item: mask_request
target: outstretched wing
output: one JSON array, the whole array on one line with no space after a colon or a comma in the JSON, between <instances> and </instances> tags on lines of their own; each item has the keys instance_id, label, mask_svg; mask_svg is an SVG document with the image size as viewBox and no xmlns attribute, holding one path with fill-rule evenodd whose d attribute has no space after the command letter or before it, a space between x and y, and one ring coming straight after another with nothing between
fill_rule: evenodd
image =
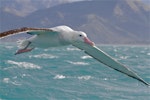
<instances>
[{"instance_id":1,"label":"outstretched wing","mask_svg":"<svg viewBox=\"0 0 150 100\"><path fill-rule=\"evenodd\" d=\"M34 31L38 32L36 31L50 31L51 33L52 30L48 28L36 28L22 27L24 28L15 29L7 31L0 33L0 38L1 38L12 35L19 34L24 32L28 32L26 33L30 32L28 33L32 35L32 32L34 32L34 34L36 33Z\"/></svg>"},{"instance_id":2,"label":"outstretched wing","mask_svg":"<svg viewBox=\"0 0 150 100\"><path fill-rule=\"evenodd\" d=\"M138 80L147 85L148 85L150 84L146 82L134 72L119 62L114 59L103 51L97 47L95 46L91 46L87 44L83 43L75 42L77 43L74 43L72 44L80 49L84 50L86 54L90 55L91 56L100 62L108 66L109 67L114 69L131 77Z\"/></svg>"}]
</instances>

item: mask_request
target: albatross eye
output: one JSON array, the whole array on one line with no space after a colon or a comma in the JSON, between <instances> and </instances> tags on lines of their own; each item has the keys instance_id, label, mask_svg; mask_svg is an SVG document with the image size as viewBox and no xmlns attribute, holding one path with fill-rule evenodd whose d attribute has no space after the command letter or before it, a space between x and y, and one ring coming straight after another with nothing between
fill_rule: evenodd
<instances>
[{"instance_id":1,"label":"albatross eye","mask_svg":"<svg viewBox=\"0 0 150 100\"><path fill-rule=\"evenodd\" d=\"M79 36L80 37L82 37L81 33Z\"/></svg>"}]
</instances>

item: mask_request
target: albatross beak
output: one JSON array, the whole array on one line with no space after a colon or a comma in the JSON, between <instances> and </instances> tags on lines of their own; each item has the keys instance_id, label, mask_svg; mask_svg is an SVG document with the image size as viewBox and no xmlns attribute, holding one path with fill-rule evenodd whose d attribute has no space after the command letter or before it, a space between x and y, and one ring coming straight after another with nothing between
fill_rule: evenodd
<instances>
[{"instance_id":1,"label":"albatross beak","mask_svg":"<svg viewBox=\"0 0 150 100\"><path fill-rule=\"evenodd\" d=\"M89 39L86 37L84 37L84 42L92 46L96 45L93 43L95 42L93 42Z\"/></svg>"}]
</instances>

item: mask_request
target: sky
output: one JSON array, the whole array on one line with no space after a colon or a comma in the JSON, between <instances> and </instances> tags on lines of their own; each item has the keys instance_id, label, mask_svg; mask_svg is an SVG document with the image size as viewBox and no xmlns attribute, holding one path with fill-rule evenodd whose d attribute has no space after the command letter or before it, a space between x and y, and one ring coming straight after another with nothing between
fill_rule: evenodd
<instances>
[{"instance_id":1,"label":"sky","mask_svg":"<svg viewBox=\"0 0 150 100\"><path fill-rule=\"evenodd\" d=\"M150 0L142 0L143 2L148 3L150 4Z\"/></svg>"}]
</instances>

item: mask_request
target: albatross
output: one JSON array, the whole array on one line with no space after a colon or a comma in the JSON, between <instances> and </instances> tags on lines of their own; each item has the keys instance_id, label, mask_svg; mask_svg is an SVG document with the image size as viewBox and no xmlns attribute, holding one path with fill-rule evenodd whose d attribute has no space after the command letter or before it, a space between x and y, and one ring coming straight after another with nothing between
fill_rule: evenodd
<instances>
[{"instance_id":1,"label":"albatross","mask_svg":"<svg viewBox=\"0 0 150 100\"><path fill-rule=\"evenodd\" d=\"M11 35L15 35L23 33L26 33L31 35L33 36L29 38L21 41L19 44L19 49L15 54L15 55L23 53L32 51L33 49L37 47L40 48L45 48L61 46L72 45L82 50L87 54L95 59L100 62L111 68L116 70L143 83L149 86L150 84L143 79L137 74L127 67L116 60L96 46L87 36L85 32L80 31L76 31L67 26L63 25L62 26L58 26L50 28L33 28L25 27L17 29L15 29L0 33L0 39L4 38Z\"/></svg>"}]
</instances>

